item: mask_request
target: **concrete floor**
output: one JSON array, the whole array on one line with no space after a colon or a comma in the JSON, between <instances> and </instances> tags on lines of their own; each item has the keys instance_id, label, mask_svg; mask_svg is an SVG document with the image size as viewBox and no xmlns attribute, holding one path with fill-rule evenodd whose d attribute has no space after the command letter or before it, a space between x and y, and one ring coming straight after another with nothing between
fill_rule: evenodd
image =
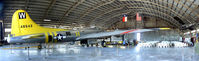
<instances>
[{"instance_id":1,"label":"concrete floor","mask_svg":"<svg viewBox=\"0 0 199 61\"><path fill-rule=\"evenodd\" d=\"M104 48L90 47L84 48L86 47L74 46L75 45L71 46L59 45L60 46L56 46L56 48L52 49L44 49L40 50L32 48L29 50L30 54L28 59L28 50L22 49L1 49L6 47L0 47L0 61L197 61L199 60L199 56L194 52L194 48L155 48L138 48L140 47L122 49L120 48Z\"/></svg>"}]
</instances>

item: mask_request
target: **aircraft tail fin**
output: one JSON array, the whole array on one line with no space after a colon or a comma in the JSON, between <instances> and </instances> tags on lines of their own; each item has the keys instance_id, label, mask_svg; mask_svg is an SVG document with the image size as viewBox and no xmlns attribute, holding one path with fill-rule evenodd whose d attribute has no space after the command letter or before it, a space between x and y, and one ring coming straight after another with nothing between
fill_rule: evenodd
<instances>
[{"instance_id":1,"label":"aircraft tail fin","mask_svg":"<svg viewBox=\"0 0 199 61\"><path fill-rule=\"evenodd\" d=\"M38 33L49 32L59 31L63 31L66 29L58 29L48 28L42 27L37 24L33 21L25 10L18 10L13 14L12 21L11 30L11 34L15 36L25 35Z\"/></svg>"}]
</instances>

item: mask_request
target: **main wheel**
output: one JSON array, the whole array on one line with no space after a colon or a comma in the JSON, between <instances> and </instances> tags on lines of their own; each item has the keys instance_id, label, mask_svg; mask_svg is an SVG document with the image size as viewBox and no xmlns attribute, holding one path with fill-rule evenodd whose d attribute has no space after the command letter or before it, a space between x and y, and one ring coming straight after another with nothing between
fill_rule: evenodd
<instances>
[{"instance_id":1,"label":"main wheel","mask_svg":"<svg viewBox=\"0 0 199 61\"><path fill-rule=\"evenodd\" d=\"M42 49L42 45L38 45L38 49Z\"/></svg>"}]
</instances>

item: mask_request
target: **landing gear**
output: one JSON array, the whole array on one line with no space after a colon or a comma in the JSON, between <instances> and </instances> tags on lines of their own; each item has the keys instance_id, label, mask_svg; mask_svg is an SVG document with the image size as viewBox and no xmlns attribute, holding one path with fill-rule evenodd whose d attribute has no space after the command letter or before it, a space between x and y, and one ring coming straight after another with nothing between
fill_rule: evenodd
<instances>
[{"instance_id":1,"label":"landing gear","mask_svg":"<svg viewBox=\"0 0 199 61\"><path fill-rule=\"evenodd\" d=\"M76 43L74 41L69 43L70 45L74 45Z\"/></svg>"},{"instance_id":2,"label":"landing gear","mask_svg":"<svg viewBox=\"0 0 199 61\"><path fill-rule=\"evenodd\" d=\"M38 46L38 49L42 49L42 45L40 43Z\"/></svg>"},{"instance_id":3,"label":"landing gear","mask_svg":"<svg viewBox=\"0 0 199 61\"><path fill-rule=\"evenodd\" d=\"M27 49L28 50L27 55L28 55L27 60L31 60L29 50L30 46L29 45L31 44L26 45L28 46Z\"/></svg>"},{"instance_id":4,"label":"landing gear","mask_svg":"<svg viewBox=\"0 0 199 61\"><path fill-rule=\"evenodd\" d=\"M81 46L85 46L89 47L89 45L87 40L81 40L80 42Z\"/></svg>"},{"instance_id":5,"label":"landing gear","mask_svg":"<svg viewBox=\"0 0 199 61\"><path fill-rule=\"evenodd\" d=\"M46 42L44 47L45 51L44 49L45 53L44 59L47 59L47 53L46 48L47 50L47 45Z\"/></svg>"}]
</instances>

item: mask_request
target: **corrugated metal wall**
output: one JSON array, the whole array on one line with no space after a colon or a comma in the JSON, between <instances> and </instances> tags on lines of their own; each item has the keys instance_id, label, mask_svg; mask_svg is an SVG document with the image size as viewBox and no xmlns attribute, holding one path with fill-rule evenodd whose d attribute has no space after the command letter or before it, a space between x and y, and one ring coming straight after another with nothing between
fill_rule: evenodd
<instances>
[{"instance_id":1,"label":"corrugated metal wall","mask_svg":"<svg viewBox=\"0 0 199 61\"><path fill-rule=\"evenodd\" d=\"M141 41L179 41L180 37L179 33L178 32L173 30L168 30L170 31L157 31L147 32L141 33ZM136 33L132 33L134 34L128 34L125 36L127 40L134 40L135 39L136 41L137 37Z\"/></svg>"}]
</instances>

